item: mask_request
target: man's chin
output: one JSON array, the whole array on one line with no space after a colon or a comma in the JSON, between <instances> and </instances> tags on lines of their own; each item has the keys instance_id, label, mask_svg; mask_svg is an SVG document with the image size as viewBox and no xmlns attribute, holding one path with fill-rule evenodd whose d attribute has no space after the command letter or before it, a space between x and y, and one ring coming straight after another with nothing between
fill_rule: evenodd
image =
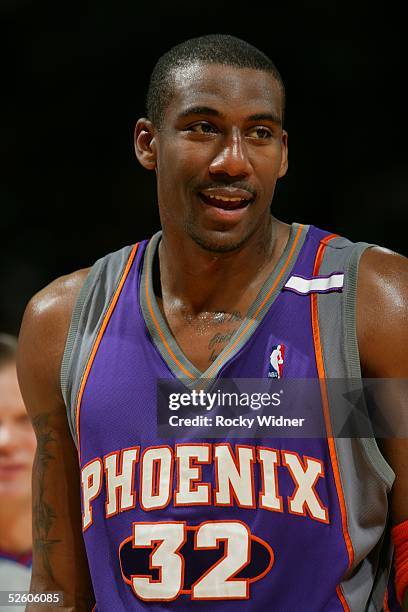
<instances>
[{"instance_id":1,"label":"man's chin","mask_svg":"<svg viewBox=\"0 0 408 612\"><path fill-rule=\"evenodd\" d=\"M193 241L204 250L213 253L230 253L238 250L243 247L248 240L250 236L245 236L241 237L235 236L230 232L197 232L187 227L187 232Z\"/></svg>"}]
</instances>

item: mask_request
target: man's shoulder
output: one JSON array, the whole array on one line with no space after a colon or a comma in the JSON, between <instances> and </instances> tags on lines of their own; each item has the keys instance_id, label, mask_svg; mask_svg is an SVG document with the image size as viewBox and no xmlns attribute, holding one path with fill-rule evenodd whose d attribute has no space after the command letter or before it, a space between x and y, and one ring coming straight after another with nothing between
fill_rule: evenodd
<instances>
[{"instance_id":1,"label":"man's shoulder","mask_svg":"<svg viewBox=\"0 0 408 612\"><path fill-rule=\"evenodd\" d=\"M57 278L33 296L27 306L24 318L34 322L38 325L57 324L62 324L67 321L69 322L76 300L89 272L90 268L85 268Z\"/></svg>"},{"instance_id":2,"label":"man's shoulder","mask_svg":"<svg viewBox=\"0 0 408 612\"><path fill-rule=\"evenodd\" d=\"M47 389L60 399L60 391L59 376L63 353L73 310L76 300L90 269L83 269L56 279L32 297L27 306L24 314L19 337L19 344L17 362L20 384L27 387L27 398L33 387Z\"/></svg>"},{"instance_id":3,"label":"man's shoulder","mask_svg":"<svg viewBox=\"0 0 408 612\"><path fill-rule=\"evenodd\" d=\"M374 246L363 253L360 264L357 298L357 329L362 362L366 365L365 370L371 375L386 377L407 376L407 367L406 348L408 341L408 258L384 248ZM396 362L400 364L400 368L395 367Z\"/></svg>"},{"instance_id":4,"label":"man's shoulder","mask_svg":"<svg viewBox=\"0 0 408 612\"><path fill-rule=\"evenodd\" d=\"M364 299L366 307L379 310L383 308L383 314L392 311L395 315L398 311L406 314L408 295L408 258L387 249L379 247L374 247L366 250L361 257L359 276L359 291L361 299Z\"/></svg>"},{"instance_id":5,"label":"man's shoulder","mask_svg":"<svg viewBox=\"0 0 408 612\"><path fill-rule=\"evenodd\" d=\"M24 315L23 324L34 324L38 330L43 329L55 328L62 329L62 333L67 332L75 304L81 290L90 272L96 284L102 270L111 271L113 276L121 273L130 257L135 254L139 244L125 246L115 251L109 253L97 260L92 267L81 269L56 279L38 292L29 301Z\"/></svg>"},{"instance_id":6,"label":"man's shoulder","mask_svg":"<svg viewBox=\"0 0 408 612\"><path fill-rule=\"evenodd\" d=\"M406 283L408 276L408 258L389 249L377 246L371 248L366 250L362 257L361 266L365 274L370 275L372 281L377 281L380 276L383 280L395 278L395 275L403 275L400 279L401 281Z\"/></svg>"}]
</instances>

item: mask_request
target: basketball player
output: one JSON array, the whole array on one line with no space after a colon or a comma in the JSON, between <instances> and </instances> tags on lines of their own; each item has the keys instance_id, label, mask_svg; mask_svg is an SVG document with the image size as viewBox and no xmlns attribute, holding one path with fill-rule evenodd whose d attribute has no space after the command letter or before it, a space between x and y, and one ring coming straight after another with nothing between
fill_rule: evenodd
<instances>
[{"instance_id":1,"label":"basketball player","mask_svg":"<svg viewBox=\"0 0 408 612\"><path fill-rule=\"evenodd\" d=\"M36 443L33 429L23 402L17 380L16 365L16 355L17 341L14 337L0 333L0 591L9 590L27 590L30 586L32 537L31 518L31 475ZM12 608L3 608L0 602L0 610Z\"/></svg>"},{"instance_id":2,"label":"basketball player","mask_svg":"<svg viewBox=\"0 0 408 612\"><path fill-rule=\"evenodd\" d=\"M284 86L277 70L265 55L247 43L229 36L217 35L190 40L169 51L158 62L151 77L146 117L136 122L135 153L143 167L156 173L162 233L101 259L93 267L57 280L32 299L25 314L21 332L19 372L23 395L36 428L38 443L34 500L40 511L34 526L33 590L64 590L66 611L95 609L99 612L151 609L204 610L353 611L389 609L387 586L391 553L389 528L393 525L398 596L402 602L407 583L408 451L403 440L388 440L380 450L375 440L330 437L330 399L324 389L315 410L324 415L328 438L201 438L182 432L177 440L157 436L156 391L158 379L183 380L184 390L217 378L314 378L407 377L407 260L397 254L296 223L289 227L269 214L277 180L285 175L288 164L288 136L283 128ZM397 396L392 401L403 409L407 398ZM319 127L312 123L309 133L316 139Z\"/></svg>"}]
</instances>

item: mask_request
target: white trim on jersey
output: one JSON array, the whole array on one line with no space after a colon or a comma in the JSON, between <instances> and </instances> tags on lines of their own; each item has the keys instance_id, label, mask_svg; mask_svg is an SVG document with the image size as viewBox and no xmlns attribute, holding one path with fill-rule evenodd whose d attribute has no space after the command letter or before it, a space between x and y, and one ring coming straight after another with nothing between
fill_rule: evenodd
<instances>
[{"instance_id":1,"label":"white trim on jersey","mask_svg":"<svg viewBox=\"0 0 408 612\"><path fill-rule=\"evenodd\" d=\"M298 293L303 295L315 292L322 292L337 291L342 289L344 284L344 273L335 273L331 275L323 277L306 278L294 275L290 277L284 286L284 288Z\"/></svg>"}]
</instances>

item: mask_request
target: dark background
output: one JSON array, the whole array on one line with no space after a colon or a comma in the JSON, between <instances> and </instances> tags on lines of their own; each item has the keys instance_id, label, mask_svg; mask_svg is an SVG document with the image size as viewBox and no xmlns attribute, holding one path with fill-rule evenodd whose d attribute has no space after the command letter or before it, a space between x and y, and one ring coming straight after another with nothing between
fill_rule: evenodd
<instances>
[{"instance_id":1,"label":"dark background","mask_svg":"<svg viewBox=\"0 0 408 612\"><path fill-rule=\"evenodd\" d=\"M404 89L407 76L406 29L403 3L343 2L320 0L304 2L249 2L209 3L94 0L78 2L63 0L2 0L0 42L4 65L2 70L1 167L4 177L1 183L0 331L17 332L25 304L31 295L57 276L88 265L106 253L150 235L158 226L153 175L139 168L133 154L133 125L144 112L144 100L149 74L159 56L172 45L192 36L217 32L230 33L246 39L271 56L287 84L287 128L289 132L290 170L278 189L272 208L278 217L288 222L295 220L316 225L343 234L352 239L374 242L408 255L405 227L408 220L407 132L407 100Z\"/></svg>"}]
</instances>

